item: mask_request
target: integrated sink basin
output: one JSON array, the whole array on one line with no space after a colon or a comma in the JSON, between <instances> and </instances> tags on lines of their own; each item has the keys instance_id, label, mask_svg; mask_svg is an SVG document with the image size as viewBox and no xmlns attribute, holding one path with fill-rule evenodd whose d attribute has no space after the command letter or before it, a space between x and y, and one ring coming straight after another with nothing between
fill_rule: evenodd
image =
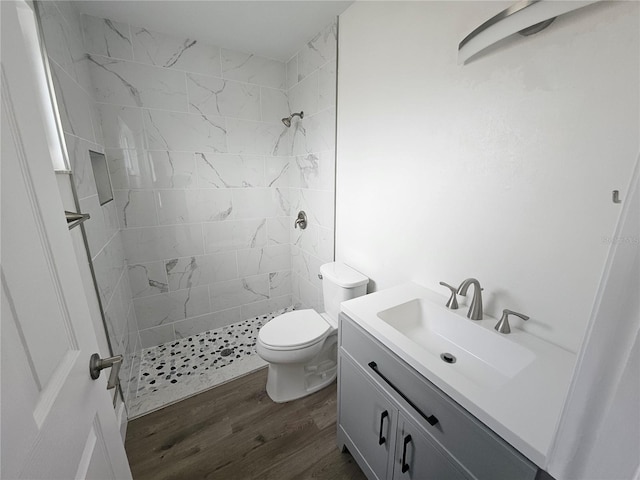
<instances>
[{"instance_id":1,"label":"integrated sink basin","mask_svg":"<svg viewBox=\"0 0 640 480\"><path fill-rule=\"evenodd\" d=\"M511 341L494 331L489 330L463 316L464 309L454 312L447 309L426 298L416 298L411 300L378 312L378 317L408 340L442 361L472 382L489 387L498 387L517 375L535 359L533 352ZM454 357L453 362L449 355Z\"/></svg>"},{"instance_id":2,"label":"integrated sink basin","mask_svg":"<svg viewBox=\"0 0 640 480\"><path fill-rule=\"evenodd\" d=\"M498 333L494 328L498 320L485 313L483 320L474 321L466 317L467 307L462 305L456 310L446 309L447 297L423 286L410 282L349 300L341 304L341 311L415 371L425 378L539 466L544 467L575 363L575 354L567 351L515 326L509 335Z\"/></svg>"}]
</instances>

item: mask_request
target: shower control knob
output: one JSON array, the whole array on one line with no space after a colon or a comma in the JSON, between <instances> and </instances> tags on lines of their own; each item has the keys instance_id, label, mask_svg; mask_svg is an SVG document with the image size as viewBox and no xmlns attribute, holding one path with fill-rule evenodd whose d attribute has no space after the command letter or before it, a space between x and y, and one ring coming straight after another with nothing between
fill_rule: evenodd
<instances>
[{"instance_id":1,"label":"shower control knob","mask_svg":"<svg viewBox=\"0 0 640 480\"><path fill-rule=\"evenodd\" d=\"M297 218L294 223L294 228L298 228L298 225L302 230L306 229L307 225L307 217L305 212L303 211L299 211L297 217Z\"/></svg>"}]
</instances>

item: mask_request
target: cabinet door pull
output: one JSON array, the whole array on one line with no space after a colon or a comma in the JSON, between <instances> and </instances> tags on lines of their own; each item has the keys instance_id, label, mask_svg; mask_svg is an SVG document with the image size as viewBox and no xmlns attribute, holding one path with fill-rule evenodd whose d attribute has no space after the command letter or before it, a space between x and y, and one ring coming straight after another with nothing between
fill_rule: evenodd
<instances>
[{"instance_id":1,"label":"cabinet door pull","mask_svg":"<svg viewBox=\"0 0 640 480\"><path fill-rule=\"evenodd\" d=\"M391 382L378 370L376 362L368 362L368 366L381 378L395 391L415 410L432 426L436 425L438 423L438 419L434 416L425 414L407 397Z\"/></svg>"},{"instance_id":2,"label":"cabinet door pull","mask_svg":"<svg viewBox=\"0 0 640 480\"><path fill-rule=\"evenodd\" d=\"M406 463L407 446L411 441L412 440L411 435L406 435L404 438L403 446L402 463L402 470L401 470L403 474L409 471L410 466Z\"/></svg>"},{"instance_id":3,"label":"cabinet door pull","mask_svg":"<svg viewBox=\"0 0 640 480\"><path fill-rule=\"evenodd\" d=\"M380 417L379 441L379 446L384 444L386 440L385 436L382 435L383 431L383 428L384 418L388 417L388 411L384 410L386 411L383 411Z\"/></svg>"}]
</instances>

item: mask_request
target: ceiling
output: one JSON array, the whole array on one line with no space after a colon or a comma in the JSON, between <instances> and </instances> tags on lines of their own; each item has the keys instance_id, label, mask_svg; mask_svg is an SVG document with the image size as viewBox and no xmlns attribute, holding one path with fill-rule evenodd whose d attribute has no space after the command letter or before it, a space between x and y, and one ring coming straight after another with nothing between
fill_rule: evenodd
<instances>
[{"instance_id":1,"label":"ceiling","mask_svg":"<svg viewBox=\"0 0 640 480\"><path fill-rule=\"evenodd\" d=\"M226 48L242 51L283 61L290 59L300 48L348 7L353 1L314 0L263 1L207 1L177 0L169 1L147 0L126 1L85 0L76 2L80 12L168 34L192 38Z\"/></svg>"}]
</instances>

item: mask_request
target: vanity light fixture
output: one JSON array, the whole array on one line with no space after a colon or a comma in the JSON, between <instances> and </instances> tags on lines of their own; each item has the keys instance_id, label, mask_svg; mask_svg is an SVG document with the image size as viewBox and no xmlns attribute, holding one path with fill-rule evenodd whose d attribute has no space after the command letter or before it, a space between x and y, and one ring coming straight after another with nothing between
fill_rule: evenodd
<instances>
[{"instance_id":1,"label":"vanity light fixture","mask_svg":"<svg viewBox=\"0 0 640 480\"><path fill-rule=\"evenodd\" d=\"M458 47L458 58L459 64L465 64L469 59L483 50L511 35L518 33L527 36L537 33L551 24L558 16L594 3L598 0L565 1L543 0L524 0L504 10L485 22L474 30L461 41Z\"/></svg>"}]
</instances>

